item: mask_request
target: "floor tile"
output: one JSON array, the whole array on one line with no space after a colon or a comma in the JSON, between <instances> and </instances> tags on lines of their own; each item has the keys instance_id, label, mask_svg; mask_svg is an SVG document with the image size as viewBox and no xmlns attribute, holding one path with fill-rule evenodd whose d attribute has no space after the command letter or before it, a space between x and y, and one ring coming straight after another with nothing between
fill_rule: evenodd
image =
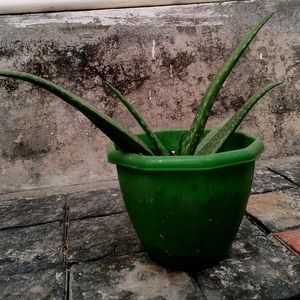
<instances>
[{"instance_id":1,"label":"floor tile","mask_svg":"<svg viewBox=\"0 0 300 300\"><path fill-rule=\"evenodd\" d=\"M61 254L63 235L61 225L57 222L47 224L22 228L17 228L2 230L0 232L0 239L1 243L0 252L0 275L9 275L29 272L42 269L50 268L56 265L60 265L62 259Z\"/></svg>"},{"instance_id":2,"label":"floor tile","mask_svg":"<svg viewBox=\"0 0 300 300\"><path fill-rule=\"evenodd\" d=\"M141 254L137 255L125 256L105 259L97 262L74 265L71 269L70 285L71 295L71 299L122 299L126 300L137 299L153 299L161 300L166 299L175 300L196 299L200 300L205 299L202 293L194 282L186 273L173 271L164 268L151 261L146 254Z\"/></svg>"},{"instance_id":3,"label":"floor tile","mask_svg":"<svg viewBox=\"0 0 300 300\"><path fill-rule=\"evenodd\" d=\"M252 194L263 193L269 192L292 187L296 187L292 183L285 179L281 176L271 171L265 167L257 167L255 170L252 188L251 191Z\"/></svg>"},{"instance_id":4,"label":"floor tile","mask_svg":"<svg viewBox=\"0 0 300 300\"><path fill-rule=\"evenodd\" d=\"M300 189L286 189L288 190L276 191L269 193L253 195L250 196L247 208L247 212L258 220L267 227L269 231L273 232L277 232L286 230L286 229L300 225Z\"/></svg>"},{"instance_id":5,"label":"floor tile","mask_svg":"<svg viewBox=\"0 0 300 300\"><path fill-rule=\"evenodd\" d=\"M297 184L300 186L300 157L290 157L292 158L282 159L277 160L274 162L269 164L270 169L271 169L277 172L282 175L286 176L288 179Z\"/></svg>"},{"instance_id":6,"label":"floor tile","mask_svg":"<svg viewBox=\"0 0 300 300\"><path fill-rule=\"evenodd\" d=\"M61 195L53 196L30 197L0 201L0 229L18 226L26 226L38 224L48 222L59 221L63 220L65 200L65 196Z\"/></svg>"},{"instance_id":7,"label":"floor tile","mask_svg":"<svg viewBox=\"0 0 300 300\"><path fill-rule=\"evenodd\" d=\"M74 193L67 196L68 200L67 201L70 208L70 218L75 219L89 217L104 215L112 214L113 213L124 212L125 208L123 200L121 196L121 191L117 188L110 188L89 192L84 192Z\"/></svg>"},{"instance_id":8,"label":"floor tile","mask_svg":"<svg viewBox=\"0 0 300 300\"><path fill-rule=\"evenodd\" d=\"M104 217L90 218L72 221L70 225L70 237L69 260L77 262L98 259L107 256L114 256L137 252L143 250L128 217L127 212Z\"/></svg>"},{"instance_id":9,"label":"floor tile","mask_svg":"<svg viewBox=\"0 0 300 300\"><path fill-rule=\"evenodd\" d=\"M47 270L34 271L29 273L21 274L17 274L6 276L0 275L0 288L1 294L0 298L3 299L13 300L17 299L28 300L43 299L60 300L64 299L64 274L61 268L57 267L58 268L45 269Z\"/></svg>"},{"instance_id":10,"label":"floor tile","mask_svg":"<svg viewBox=\"0 0 300 300\"><path fill-rule=\"evenodd\" d=\"M227 258L218 265L212 268L198 272L195 275L201 288L205 295L207 300L236 299L242 300L257 299L289 299L289 297L297 297L291 299L299 299L300 293L300 259L285 247L277 240L272 236L265 234L247 220L244 220L240 229L237 237Z\"/></svg>"},{"instance_id":11,"label":"floor tile","mask_svg":"<svg viewBox=\"0 0 300 300\"><path fill-rule=\"evenodd\" d=\"M300 229L293 229L295 230L290 230L283 232L278 233L277 236L289 247L294 251L300 254Z\"/></svg>"}]
</instances>

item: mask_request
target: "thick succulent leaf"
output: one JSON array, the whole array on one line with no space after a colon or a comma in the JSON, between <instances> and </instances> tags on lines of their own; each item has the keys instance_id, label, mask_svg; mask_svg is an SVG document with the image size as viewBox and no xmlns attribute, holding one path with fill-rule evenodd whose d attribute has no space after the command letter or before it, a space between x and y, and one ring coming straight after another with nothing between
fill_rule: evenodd
<instances>
[{"instance_id":1,"label":"thick succulent leaf","mask_svg":"<svg viewBox=\"0 0 300 300\"><path fill-rule=\"evenodd\" d=\"M233 52L229 58L222 67L217 74L211 83L206 92L199 106L196 114L190 129L182 141L181 150L181 155L191 155L194 153L204 129L210 112L213 104L223 84L227 78L231 71L237 63L240 58L248 47L256 35L266 22L271 18L273 14L271 14L263 19L255 25L251 31L242 41Z\"/></svg>"},{"instance_id":2,"label":"thick succulent leaf","mask_svg":"<svg viewBox=\"0 0 300 300\"><path fill-rule=\"evenodd\" d=\"M270 91L275 87L283 83L281 82L274 82L276 83L269 84L264 87L254 95L247 101L246 101L237 113L232 117L222 126L212 129L209 134L207 134L197 147L194 155L204 155L213 153L217 152L228 138L238 127L248 113L252 108L264 95Z\"/></svg>"},{"instance_id":3,"label":"thick succulent leaf","mask_svg":"<svg viewBox=\"0 0 300 300\"><path fill-rule=\"evenodd\" d=\"M105 81L103 81L106 87L119 99L132 115L142 128L152 143L153 147L153 152L157 155L167 155L169 154L167 150L160 141L156 135L153 131L136 109L130 104L128 100L121 92L108 82L104 80Z\"/></svg>"},{"instance_id":4,"label":"thick succulent leaf","mask_svg":"<svg viewBox=\"0 0 300 300\"><path fill-rule=\"evenodd\" d=\"M80 111L83 114L97 127L105 134L117 145L124 151L131 151L135 153L147 155L154 155L153 153L145 143L128 130L124 128L119 124L106 115L97 110L96 108L79 97L64 89L46 80L34 75L28 73L4 70L0 70L0 76L18 79L29 82L44 89L57 96Z\"/></svg>"},{"instance_id":5,"label":"thick succulent leaf","mask_svg":"<svg viewBox=\"0 0 300 300\"><path fill-rule=\"evenodd\" d=\"M210 129L210 130L205 136L199 143L197 146L196 150L194 155L199 155L195 153L198 153L200 151L203 146L203 144L210 140L214 138L216 134L220 129L222 127L227 123L228 119L222 122L222 123L215 127Z\"/></svg>"}]
</instances>

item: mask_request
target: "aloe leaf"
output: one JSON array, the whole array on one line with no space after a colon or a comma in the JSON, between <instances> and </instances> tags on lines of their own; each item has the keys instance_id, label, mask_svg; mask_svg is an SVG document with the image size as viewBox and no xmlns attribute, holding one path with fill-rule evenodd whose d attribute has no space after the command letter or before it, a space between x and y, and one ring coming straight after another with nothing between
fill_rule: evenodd
<instances>
[{"instance_id":1,"label":"aloe leaf","mask_svg":"<svg viewBox=\"0 0 300 300\"><path fill-rule=\"evenodd\" d=\"M34 75L28 73L22 72L4 70L0 70L0 76L23 80L31 83L44 89L57 96L80 111L83 114L97 127L124 151L132 151L136 153L148 155L155 155L150 148L141 140L128 130L124 128L119 124L106 115L97 110L96 108L77 96L53 83Z\"/></svg>"},{"instance_id":2,"label":"aloe leaf","mask_svg":"<svg viewBox=\"0 0 300 300\"><path fill-rule=\"evenodd\" d=\"M167 155L169 154L167 150L160 141L156 135L145 121L143 118L135 108L130 104L128 100L121 92L108 82L104 80L105 81L103 81L106 87L119 99L132 115L139 124L149 138L152 143L153 147L153 152L157 155Z\"/></svg>"},{"instance_id":3,"label":"aloe leaf","mask_svg":"<svg viewBox=\"0 0 300 300\"><path fill-rule=\"evenodd\" d=\"M197 154L202 148L204 143L209 140L214 138L216 134L220 129L221 128L225 125L228 120L227 118L226 120L222 122L222 123L215 127L210 129L210 130L205 136L199 143L196 148L194 156L195 155L199 155Z\"/></svg>"},{"instance_id":4,"label":"aloe leaf","mask_svg":"<svg viewBox=\"0 0 300 300\"><path fill-rule=\"evenodd\" d=\"M240 58L248 47L256 35L263 26L273 15L273 13L268 16L264 18L256 24L250 32L241 42L236 48L220 70L214 78L207 90L198 108L197 112L190 129L188 133L184 138L182 142L181 149L181 155L191 155L194 153L207 121L210 111L215 100L223 84L234 67L237 63Z\"/></svg>"},{"instance_id":5,"label":"aloe leaf","mask_svg":"<svg viewBox=\"0 0 300 300\"><path fill-rule=\"evenodd\" d=\"M275 87L283 83L281 82L274 82L276 83L269 84L265 86L248 100L245 102L238 112L227 121L224 125L217 128L211 130L209 134L207 134L197 147L194 155L204 155L213 153L217 152L228 138L238 127L248 113L252 108L264 95L270 91Z\"/></svg>"}]
</instances>

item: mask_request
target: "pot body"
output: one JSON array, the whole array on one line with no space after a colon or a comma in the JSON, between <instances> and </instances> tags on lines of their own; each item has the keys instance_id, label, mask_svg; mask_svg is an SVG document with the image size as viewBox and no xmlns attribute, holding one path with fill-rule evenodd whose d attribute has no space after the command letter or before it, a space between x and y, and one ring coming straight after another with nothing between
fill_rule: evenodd
<instances>
[{"instance_id":1,"label":"pot body","mask_svg":"<svg viewBox=\"0 0 300 300\"><path fill-rule=\"evenodd\" d=\"M109 152L109 160L117 164L117 168L120 186L127 210L134 227L145 249L154 260L166 266L174 268L200 268L210 266L225 257L235 237L244 214L252 183L255 159L262 151L263 147L261 142L253 137L238 133L227 143L221 153L203 156L149 157L122 153L112 147ZM164 131L156 133L171 151L177 141L182 131ZM247 158L241 161L240 151L253 147L253 142L257 149L252 159ZM227 164L225 158L221 157L223 163L217 162L223 154L230 156ZM239 157L239 161L234 161L234 154ZM141 167L140 159L147 160ZM115 158L119 155L126 155L122 158ZM180 158L186 161L179 163ZM187 163L190 159L195 162Z\"/></svg>"}]
</instances>

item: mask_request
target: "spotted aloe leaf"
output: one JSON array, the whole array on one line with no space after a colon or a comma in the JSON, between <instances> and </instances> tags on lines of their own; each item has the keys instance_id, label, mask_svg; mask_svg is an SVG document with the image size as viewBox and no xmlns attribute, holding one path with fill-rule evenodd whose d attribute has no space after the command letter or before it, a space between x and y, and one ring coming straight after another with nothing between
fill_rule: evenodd
<instances>
[{"instance_id":1,"label":"spotted aloe leaf","mask_svg":"<svg viewBox=\"0 0 300 300\"><path fill-rule=\"evenodd\" d=\"M99 111L93 106L88 103L84 100L59 86L40 77L28 73L4 70L0 70L0 76L23 80L31 83L44 89L57 96L74 107L83 114L97 127L117 145L123 150L146 155L154 155L151 149L141 140L128 130L124 128L118 123L111 119L110 117Z\"/></svg>"},{"instance_id":2,"label":"spotted aloe leaf","mask_svg":"<svg viewBox=\"0 0 300 300\"><path fill-rule=\"evenodd\" d=\"M274 82L276 83L269 84L265 86L247 101L243 105L237 113L232 117L223 125L219 127L212 129L209 134L207 134L197 147L194 155L204 155L213 153L217 152L228 138L238 127L242 121L255 104L266 94L274 88L283 82Z\"/></svg>"},{"instance_id":3,"label":"spotted aloe leaf","mask_svg":"<svg viewBox=\"0 0 300 300\"><path fill-rule=\"evenodd\" d=\"M234 67L259 31L267 21L271 18L273 14L263 18L263 19L255 25L248 35L244 38L231 55L217 74L211 83L206 92L197 110L197 112L189 131L182 140L182 144L178 147L181 149L181 155L193 155L197 146L204 129L210 112L213 104L223 84Z\"/></svg>"},{"instance_id":4,"label":"spotted aloe leaf","mask_svg":"<svg viewBox=\"0 0 300 300\"><path fill-rule=\"evenodd\" d=\"M219 131L222 126L223 128L223 124L224 126L228 120L228 119L222 122L222 123L215 127L210 129L210 130L205 136L199 143L195 151L195 153L194 155L198 155L199 154L195 154L198 153L200 151L203 144L206 140L210 140L211 138L215 138L214 137L218 131Z\"/></svg>"},{"instance_id":5,"label":"spotted aloe leaf","mask_svg":"<svg viewBox=\"0 0 300 300\"><path fill-rule=\"evenodd\" d=\"M142 128L146 134L149 138L153 146L153 152L157 155L169 155L168 151L167 150L160 141L156 135L137 110L132 106L128 100L121 92L108 82L104 80L105 81L103 81L106 87L119 99L132 115Z\"/></svg>"}]
</instances>

